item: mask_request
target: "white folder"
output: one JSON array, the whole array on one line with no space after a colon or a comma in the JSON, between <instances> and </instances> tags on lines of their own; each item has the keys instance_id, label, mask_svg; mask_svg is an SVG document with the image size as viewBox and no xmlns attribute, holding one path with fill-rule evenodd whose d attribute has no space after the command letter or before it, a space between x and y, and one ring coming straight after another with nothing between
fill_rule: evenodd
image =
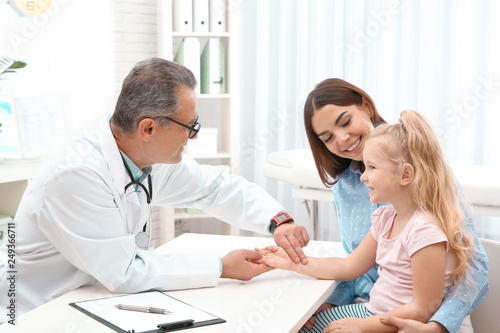
<instances>
[{"instance_id":1,"label":"white folder","mask_svg":"<svg viewBox=\"0 0 500 333\"><path fill-rule=\"evenodd\" d=\"M201 33L209 33L209 0L193 0L193 28L194 32Z\"/></svg>"},{"instance_id":2,"label":"white folder","mask_svg":"<svg viewBox=\"0 0 500 333\"><path fill-rule=\"evenodd\" d=\"M172 6L173 8L173 31L178 32L193 32L193 5L192 0L173 0Z\"/></svg>"},{"instance_id":3,"label":"white folder","mask_svg":"<svg viewBox=\"0 0 500 333\"><path fill-rule=\"evenodd\" d=\"M179 49L174 59L174 61L185 66L186 67L191 70L197 80L198 84L195 90L196 94L200 94L200 43L198 38L186 37L188 38L184 38L180 45Z\"/></svg>"},{"instance_id":4,"label":"white folder","mask_svg":"<svg viewBox=\"0 0 500 333\"><path fill-rule=\"evenodd\" d=\"M224 41L220 38L209 38L201 56L201 81L200 85L202 94L222 94L226 93L225 49Z\"/></svg>"},{"instance_id":5,"label":"white folder","mask_svg":"<svg viewBox=\"0 0 500 333\"><path fill-rule=\"evenodd\" d=\"M210 32L218 33L222 33L226 32L226 0L209 0L209 14L210 28Z\"/></svg>"}]
</instances>

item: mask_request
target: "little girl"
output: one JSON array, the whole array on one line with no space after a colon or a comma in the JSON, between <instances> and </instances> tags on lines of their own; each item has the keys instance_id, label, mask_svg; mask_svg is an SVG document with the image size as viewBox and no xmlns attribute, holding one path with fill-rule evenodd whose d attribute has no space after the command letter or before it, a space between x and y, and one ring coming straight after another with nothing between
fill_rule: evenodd
<instances>
[{"instance_id":1,"label":"little girl","mask_svg":"<svg viewBox=\"0 0 500 333\"><path fill-rule=\"evenodd\" d=\"M402 111L400 123L393 125L384 124L375 128L366 141L363 153L364 171L361 178L369 190L371 204L388 202L392 205L379 207L372 215L372 227L360 245L347 258L310 258L307 265L293 263L280 247L270 246L261 251L265 263L272 267L290 270L317 278L349 281L358 278L377 263L379 276L370 293L370 302L336 307L317 313L311 331L304 327L300 332L396 332L397 328L380 323L381 314L427 322L439 307L444 294L459 281L465 278L467 269L474 256L473 242L462 222L465 202L461 202L457 184L450 168L445 159L433 129L423 116L416 111Z\"/></svg>"}]
</instances>

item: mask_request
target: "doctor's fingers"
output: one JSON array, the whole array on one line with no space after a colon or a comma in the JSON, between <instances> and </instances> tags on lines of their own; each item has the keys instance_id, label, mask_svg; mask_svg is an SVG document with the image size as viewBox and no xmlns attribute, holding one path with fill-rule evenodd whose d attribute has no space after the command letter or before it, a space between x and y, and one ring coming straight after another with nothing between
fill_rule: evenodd
<instances>
[{"instance_id":1,"label":"doctor's fingers","mask_svg":"<svg viewBox=\"0 0 500 333\"><path fill-rule=\"evenodd\" d=\"M274 269L274 268L267 265L263 263L259 263L250 261L243 261L240 266L238 270L234 272L232 278L240 280L247 281L251 279L256 276L257 276Z\"/></svg>"},{"instance_id":2,"label":"doctor's fingers","mask_svg":"<svg viewBox=\"0 0 500 333\"><path fill-rule=\"evenodd\" d=\"M254 263L256 262L250 264L253 266L249 269L252 271L252 275L249 279L275 269L274 267L269 266L262 262L263 263Z\"/></svg>"},{"instance_id":3,"label":"doctor's fingers","mask_svg":"<svg viewBox=\"0 0 500 333\"><path fill-rule=\"evenodd\" d=\"M238 250L243 257L244 259L252 261L258 260L262 258L262 255L259 249L255 248L254 250L242 249Z\"/></svg>"},{"instance_id":4,"label":"doctor's fingers","mask_svg":"<svg viewBox=\"0 0 500 333\"><path fill-rule=\"evenodd\" d=\"M307 231L304 226L295 223L286 224L282 225L278 228L275 229L274 233L274 237L278 245L280 245L278 242L279 238L283 236L287 237L291 243L293 238L298 242L298 246L303 247L308 244L310 239Z\"/></svg>"},{"instance_id":5,"label":"doctor's fingers","mask_svg":"<svg viewBox=\"0 0 500 333\"><path fill-rule=\"evenodd\" d=\"M300 245L292 238L291 240L290 238L288 243L286 243L282 244L283 248L288 255L292 260L295 264L296 263L307 261L306 255L304 254Z\"/></svg>"},{"instance_id":6,"label":"doctor's fingers","mask_svg":"<svg viewBox=\"0 0 500 333\"><path fill-rule=\"evenodd\" d=\"M272 268L260 262L261 256L257 251L245 249L238 249L230 252L221 258L222 266L222 271L221 278L229 278L243 280L248 280L254 277L272 269Z\"/></svg>"},{"instance_id":7,"label":"doctor's fingers","mask_svg":"<svg viewBox=\"0 0 500 333\"><path fill-rule=\"evenodd\" d=\"M295 264L301 262L306 265L307 261L307 258L302 249L301 244L294 234L283 235L279 238L276 239L277 244L281 246L292 260Z\"/></svg>"},{"instance_id":8,"label":"doctor's fingers","mask_svg":"<svg viewBox=\"0 0 500 333\"><path fill-rule=\"evenodd\" d=\"M302 247L303 247L307 246L310 240L310 238L306 229L304 228L306 227L300 226L303 227L299 229L301 240L302 238Z\"/></svg>"}]
</instances>

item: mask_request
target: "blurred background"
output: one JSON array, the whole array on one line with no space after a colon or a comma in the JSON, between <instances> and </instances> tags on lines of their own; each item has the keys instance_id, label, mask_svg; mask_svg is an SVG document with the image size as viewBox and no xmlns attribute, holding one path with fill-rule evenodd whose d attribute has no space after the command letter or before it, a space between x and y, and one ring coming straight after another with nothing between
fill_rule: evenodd
<instances>
[{"instance_id":1,"label":"blurred background","mask_svg":"<svg viewBox=\"0 0 500 333\"><path fill-rule=\"evenodd\" d=\"M237 39L239 64L237 91L239 98L238 115L239 159L238 173L262 186L281 202L298 222L308 226L308 214L303 201L291 196L292 185L264 177L262 170L269 153L293 149L308 149L303 123L303 106L308 93L323 79L333 77L342 78L362 88L373 98L379 111L388 122L395 122L401 110L409 108L425 114L436 128L450 163L456 165L485 167L487 171L500 164L500 113L498 107L500 100L500 1L486 0L403 1L291 0L226 0L228 12L239 11L238 20L232 22L232 38ZM123 79L137 61L158 55L159 2L155 0L52 0L46 12L38 16L22 16L7 0L0 2L0 55L27 62L27 66L0 82L0 95L8 93L14 98L38 98L44 95L44 101L58 110L48 123L44 113L39 121L40 126L52 126L59 131L57 143L91 133L112 112ZM331 202L319 201L320 240L339 240L334 208ZM500 239L500 215L476 215L476 227L481 237ZM472 176L495 180L497 174L478 174Z\"/></svg>"}]
</instances>

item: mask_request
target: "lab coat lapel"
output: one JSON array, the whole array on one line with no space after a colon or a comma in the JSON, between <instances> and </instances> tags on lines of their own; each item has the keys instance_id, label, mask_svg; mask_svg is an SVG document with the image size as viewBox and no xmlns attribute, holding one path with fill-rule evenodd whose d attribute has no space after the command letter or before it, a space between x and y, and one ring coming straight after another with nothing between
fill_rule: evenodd
<instances>
[{"instance_id":1,"label":"lab coat lapel","mask_svg":"<svg viewBox=\"0 0 500 333\"><path fill-rule=\"evenodd\" d=\"M126 171L124 164L115 140L108 125L103 132L103 139L101 143L101 147L103 155L109 167L111 177L120 196L119 200L115 199L122 215L122 217L126 222L126 227L128 232L134 234L142 230L144 223L148 218L148 212L147 205L144 194L140 194L140 200L132 185L127 190L126 194L124 190L126 185L130 182L130 178Z\"/></svg>"},{"instance_id":2,"label":"lab coat lapel","mask_svg":"<svg viewBox=\"0 0 500 333\"><path fill-rule=\"evenodd\" d=\"M115 140L108 125L105 129L103 135L103 139L101 143L101 147L103 155L109 167L109 168L113 182L116 185L120 195L124 195L124 188L129 181L129 177L126 172L120 153Z\"/></svg>"}]
</instances>

